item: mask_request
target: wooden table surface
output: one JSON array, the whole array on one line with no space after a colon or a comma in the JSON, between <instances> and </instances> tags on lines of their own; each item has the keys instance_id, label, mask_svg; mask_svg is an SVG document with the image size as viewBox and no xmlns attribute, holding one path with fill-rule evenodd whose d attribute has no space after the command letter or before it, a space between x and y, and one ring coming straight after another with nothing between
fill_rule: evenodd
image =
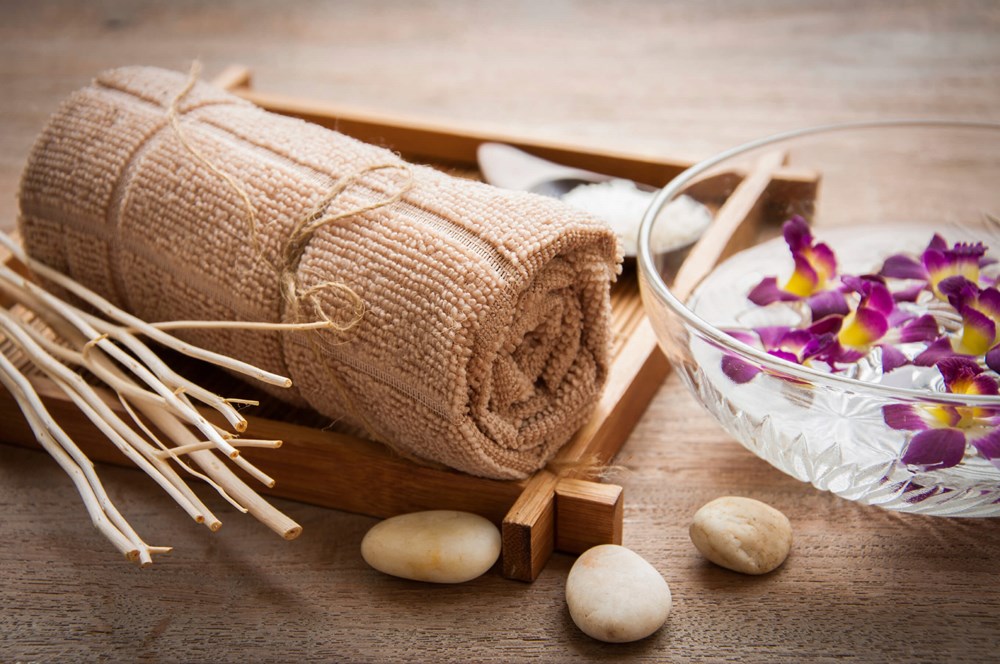
<instances>
[{"instance_id":1,"label":"wooden table surface","mask_svg":"<svg viewBox=\"0 0 1000 664\"><path fill-rule=\"evenodd\" d=\"M619 645L597 643L575 629L564 603L564 582L573 559L557 554L533 585L504 580L496 570L463 586L439 587L390 578L365 567L358 544L374 519L295 503L279 503L306 528L301 539L286 543L252 520L219 508L226 527L214 535L195 525L140 472L100 467L111 496L140 531L175 546L175 553L142 570L124 563L92 527L69 480L44 453L0 446L0 661L568 661L621 657L644 661L1000 661L1000 520L957 520L901 515L847 502L786 477L729 439L672 376L668 379L619 457L626 494L624 542L660 569L674 593L674 609L662 631L641 642ZM105 67L143 63L183 69L197 56L210 77L232 61L251 65L260 88L555 140L693 159L765 133L823 122L903 116L1000 119L1000 4L994 2L738 1L696 2L239 2L8 2L0 5L0 227L13 226L18 176L34 137L60 100ZM796 529L793 553L781 570L761 578L742 577L702 561L686 535L691 515L704 502L724 494L750 495L784 510Z\"/></svg>"}]
</instances>

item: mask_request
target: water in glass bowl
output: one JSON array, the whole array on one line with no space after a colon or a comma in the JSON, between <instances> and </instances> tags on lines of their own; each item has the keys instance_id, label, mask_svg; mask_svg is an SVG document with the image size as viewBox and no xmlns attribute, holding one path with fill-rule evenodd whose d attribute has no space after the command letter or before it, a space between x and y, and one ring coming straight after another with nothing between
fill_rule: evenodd
<instances>
[{"instance_id":1,"label":"water in glass bowl","mask_svg":"<svg viewBox=\"0 0 1000 664\"><path fill-rule=\"evenodd\" d=\"M929 471L900 461L915 431L891 428L886 422L885 407L909 400L896 398L889 390L866 390L861 382L938 392L945 389L939 372L933 367L904 366L885 374L881 369L881 351L876 348L854 365L840 365L838 374L860 381L852 388L850 381L805 381L764 371L745 383L735 382L723 369L723 357L732 354L713 341L693 335L688 341L693 361L680 367L680 374L722 425L748 448L784 472L850 499L903 511L943 515L1000 516L1000 470L969 445L960 464ZM782 284L794 267L784 239L778 238L745 250L725 261L702 282L686 304L697 315L722 330L742 330L779 325L795 327L808 320L808 309L801 303L756 306L746 296L764 277L775 276ZM815 230L816 241L828 243L837 257L839 274L863 275L876 272L888 255L905 252L919 257L936 231L950 243L982 241L1000 251L1000 237L982 238L982 229L970 231L959 226L937 227L900 223ZM898 345L910 359L927 344ZM927 305L913 303L914 314Z\"/></svg>"}]
</instances>

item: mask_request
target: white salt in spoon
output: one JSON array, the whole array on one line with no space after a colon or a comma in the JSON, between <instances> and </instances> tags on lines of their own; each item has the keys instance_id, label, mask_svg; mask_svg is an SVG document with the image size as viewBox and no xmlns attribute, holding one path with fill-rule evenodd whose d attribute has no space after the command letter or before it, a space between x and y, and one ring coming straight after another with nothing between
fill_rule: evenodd
<instances>
[{"instance_id":1,"label":"white salt in spoon","mask_svg":"<svg viewBox=\"0 0 1000 664\"><path fill-rule=\"evenodd\" d=\"M558 198L607 222L618 236L625 256L634 257L636 253L638 229L642 217L652 201L656 189L632 181L570 167L542 159L509 145L497 143L484 143L479 146L477 154L480 170L486 182L502 188L520 190ZM659 252L682 251L694 243L708 225L712 218L709 210L689 197L682 196L663 209L660 215L668 215L672 218L656 225L653 246Z\"/></svg>"}]
</instances>

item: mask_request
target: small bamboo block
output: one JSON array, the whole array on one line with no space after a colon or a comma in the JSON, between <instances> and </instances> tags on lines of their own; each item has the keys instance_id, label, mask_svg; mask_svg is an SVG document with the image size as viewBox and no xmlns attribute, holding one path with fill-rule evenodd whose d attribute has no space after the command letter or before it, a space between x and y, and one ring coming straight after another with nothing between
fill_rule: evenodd
<instances>
[{"instance_id":1,"label":"small bamboo block","mask_svg":"<svg viewBox=\"0 0 1000 664\"><path fill-rule=\"evenodd\" d=\"M288 408L265 397L247 418L252 437L285 441L280 451L243 450L246 457L278 482L264 493L378 517L428 509L456 509L478 513L502 525L504 575L527 581L535 579L554 550L575 554L600 543L621 543L624 498L621 487L589 480L589 472L611 463L670 369L642 309L635 274L625 273L612 290L613 345L607 385L590 419L545 469L522 481L487 480L440 468L417 465L370 441L326 430L323 424L288 413ZM234 65L218 76L215 83L271 111L305 119L363 140L389 147L412 159L476 170L476 147L486 141L509 143L553 161L661 187L690 164L668 159L534 141L441 124L252 91L250 70ZM720 207L716 218L678 273L679 295L695 284L724 256L743 245L756 223L774 216L783 200L812 201L819 182L816 173L784 167L779 157L771 157L749 173L723 172L696 185L700 196L712 198ZM128 465L126 461L61 393L36 375L32 378L48 409L92 460ZM0 394L0 419L5 425L1 438L9 443L38 446L12 398L4 392ZM224 376L228 382L215 391L242 395L248 388Z\"/></svg>"},{"instance_id":2,"label":"small bamboo block","mask_svg":"<svg viewBox=\"0 0 1000 664\"><path fill-rule=\"evenodd\" d=\"M536 578L553 552L555 543L555 489L558 482L556 475L547 470L541 470L534 476L528 486L531 490L524 490L504 519L502 524L503 570L505 576L512 579L530 581Z\"/></svg>"},{"instance_id":3,"label":"small bamboo block","mask_svg":"<svg viewBox=\"0 0 1000 664\"><path fill-rule=\"evenodd\" d=\"M555 548L562 552L581 553L594 546L601 544L622 544L624 490L620 486L567 478L559 481L555 489L557 527ZM602 524L604 528L594 527Z\"/></svg>"},{"instance_id":4,"label":"small bamboo block","mask_svg":"<svg viewBox=\"0 0 1000 664\"><path fill-rule=\"evenodd\" d=\"M623 512L623 490L620 486L573 478L559 478L550 471L544 470L536 475L505 518L502 527L504 575L511 579L531 581L537 577L554 550L572 554L579 554L598 544L620 544L622 540Z\"/></svg>"}]
</instances>

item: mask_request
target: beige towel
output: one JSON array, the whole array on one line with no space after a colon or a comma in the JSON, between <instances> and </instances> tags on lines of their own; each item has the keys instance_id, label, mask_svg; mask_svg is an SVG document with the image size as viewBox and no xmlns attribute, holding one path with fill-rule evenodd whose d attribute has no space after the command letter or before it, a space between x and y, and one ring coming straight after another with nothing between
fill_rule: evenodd
<instances>
[{"instance_id":1,"label":"beige towel","mask_svg":"<svg viewBox=\"0 0 1000 664\"><path fill-rule=\"evenodd\" d=\"M279 396L366 430L406 454L491 478L519 478L541 467L587 418L606 377L609 354L609 285L617 270L616 238L603 225L553 200L494 188L407 164L390 152L304 122L271 114L202 82L185 94L185 75L151 68L123 68L104 73L62 105L35 145L22 180L19 225L29 252L149 321L180 319L298 321L318 316L312 307L290 305L279 287L279 266L292 229L323 201L320 227L310 236L291 273L299 294L313 292L328 317L348 323L355 314L349 291L328 286L340 282L364 302L364 317L347 332L190 331L187 339L291 377L295 387ZM180 132L168 121L173 104ZM248 202L257 216L253 231Z\"/></svg>"}]
</instances>

